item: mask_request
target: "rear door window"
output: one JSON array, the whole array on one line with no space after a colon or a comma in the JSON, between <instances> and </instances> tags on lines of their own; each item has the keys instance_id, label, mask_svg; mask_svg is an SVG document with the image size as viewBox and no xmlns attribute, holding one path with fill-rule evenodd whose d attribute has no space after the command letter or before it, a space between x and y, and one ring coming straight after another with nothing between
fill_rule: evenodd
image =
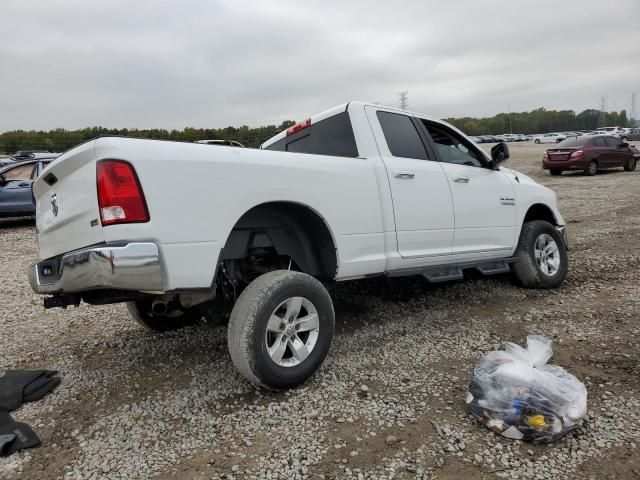
<instances>
[{"instance_id":1,"label":"rear door window","mask_svg":"<svg viewBox=\"0 0 640 480\"><path fill-rule=\"evenodd\" d=\"M31 180L34 170L35 164L31 163L32 164L23 165L13 168L4 173L5 181L27 181Z\"/></svg>"},{"instance_id":2,"label":"rear door window","mask_svg":"<svg viewBox=\"0 0 640 480\"><path fill-rule=\"evenodd\" d=\"M595 137L593 141L594 146L599 147L606 147L607 145L604 137Z\"/></svg>"},{"instance_id":3,"label":"rear door window","mask_svg":"<svg viewBox=\"0 0 640 480\"><path fill-rule=\"evenodd\" d=\"M607 145L607 146L616 148L620 146L623 142L619 139L612 137L605 137L604 139Z\"/></svg>"},{"instance_id":4,"label":"rear door window","mask_svg":"<svg viewBox=\"0 0 640 480\"><path fill-rule=\"evenodd\" d=\"M384 134L387 145L392 155L398 157L420 159L424 160L428 159L426 150L418 132L410 117L405 115L382 111L378 111L377 116Z\"/></svg>"},{"instance_id":5,"label":"rear door window","mask_svg":"<svg viewBox=\"0 0 640 480\"><path fill-rule=\"evenodd\" d=\"M347 111L312 124L308 127L278 141L266 147L267 150L285 151L299 153L315 154L346 157L358 157L358 152L349 116Z\"/></svg>"}]
</instances>

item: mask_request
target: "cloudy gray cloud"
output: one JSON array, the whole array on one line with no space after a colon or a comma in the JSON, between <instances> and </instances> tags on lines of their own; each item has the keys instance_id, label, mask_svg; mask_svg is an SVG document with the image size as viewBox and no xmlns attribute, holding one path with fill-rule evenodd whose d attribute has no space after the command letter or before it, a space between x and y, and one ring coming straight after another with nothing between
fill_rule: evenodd
<instances>
[{"instance_id":1,"label":"cloudy gray cloud","mask_svg":"<svg viewBox=\"0 0 640 480\"><path fill-rule=\"evenodd\" d=\"M1 0L0 9L0 130L66 128L100 125L114 127L216 127L245 124L253 126L302 118L353 98L397 106L399 91L408 90L410 109L441 117L491 115L505 110L522 111L539 107L576 109L599 108L600 98L606 96L608 109L629 109L631 91L640 91L640 33L630 19L640 18L640 3L636 0L620 0L608 3L567 0L488 1L462 0L447 2L427 0L386 2L366 1L281 2L268 0L250 2L190 0L176 1Z\"/></svg>"}]
</instances>

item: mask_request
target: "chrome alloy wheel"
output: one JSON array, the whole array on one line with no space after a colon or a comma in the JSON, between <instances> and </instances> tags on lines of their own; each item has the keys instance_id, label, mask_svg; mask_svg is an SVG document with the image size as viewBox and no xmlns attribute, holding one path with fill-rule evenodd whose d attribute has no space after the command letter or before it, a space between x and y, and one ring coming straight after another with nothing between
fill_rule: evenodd
<instances>
[{"instance_id":1,"label":"chrome alloy wheel","mask_svg":"<svg viewBox=\"0 0 640 480\"><path fill-rule=\"evenodd\" d=\"M300 364L310 355L317 343L319 332L319 317L315 307L308 299L301 297L291 297L280 304L273 312L268 322L265 340L268 353L272 361L281 367L292 367Z\"/></svg>"},{"instance_id":2,"label":"chrome alloy wheel","mask_svg":"<svg viewBox=\"0 0 640 480\"><path fill-rule=\"evenodd\" d=\"M559 271L561 259L558 246L555 240L548 234L541 234L536 240L534 248L534 253L536 261L541 272L548 276L553 276Z\"/></svg>"}]
</instances>

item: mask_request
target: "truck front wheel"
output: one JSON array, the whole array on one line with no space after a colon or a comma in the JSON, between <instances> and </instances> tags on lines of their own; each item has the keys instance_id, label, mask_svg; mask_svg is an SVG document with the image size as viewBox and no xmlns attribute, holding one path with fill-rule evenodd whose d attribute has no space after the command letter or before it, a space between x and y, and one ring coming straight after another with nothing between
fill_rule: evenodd
<instances>
[{"instance_id":1,"label":"truck front wheel","mask_svg":"<svg viewBox=\"0 0 640 480\"><path fill-rule=\"evenodd\" d=\"M555 227L547 221L535 220L524 223L521 231L519 243L516 253L517 259L513 267L516 277L524 287L533 288L554 288L562 285L568 270L568 257L565 244L561 235Z\"/></svg>"},{"instance_id":2,"label":"truck front wheel","mask_svg":"<svg viewBox=\"0 0 640 480\"><path fill-rule=\"evenodd\" d=\"M228 328L228 347L232 361L241 374L250 381L262 387L278 390L296 387L311 377L324 361L334 336L334 308L328 292L320 282L307 274L291 271L277 270L262 275L249 284L239 297L232 311Z\"/></svg>"}]
</instances>

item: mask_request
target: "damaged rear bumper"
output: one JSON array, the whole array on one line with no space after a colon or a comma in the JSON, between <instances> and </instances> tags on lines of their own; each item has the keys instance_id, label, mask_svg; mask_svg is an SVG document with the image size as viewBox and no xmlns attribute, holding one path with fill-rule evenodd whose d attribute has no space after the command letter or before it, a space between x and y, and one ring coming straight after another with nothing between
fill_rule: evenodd
<instances>
[{"instance_id":1,"label":"damaged rear bumper","mask_svg":"<svg viewBox=\"0 0 640 480\"><path fill-rule=\"evenodd\" d=\"M155 243L145 242L143 243L131 243L105 244L86 248L41 261L31 267L29 271L29 281L34 292L41 294L70 294L101 289L125 290L154 293L162 293L164 284L164 278L159 249Z\"/></svg>"}]
</instances>

